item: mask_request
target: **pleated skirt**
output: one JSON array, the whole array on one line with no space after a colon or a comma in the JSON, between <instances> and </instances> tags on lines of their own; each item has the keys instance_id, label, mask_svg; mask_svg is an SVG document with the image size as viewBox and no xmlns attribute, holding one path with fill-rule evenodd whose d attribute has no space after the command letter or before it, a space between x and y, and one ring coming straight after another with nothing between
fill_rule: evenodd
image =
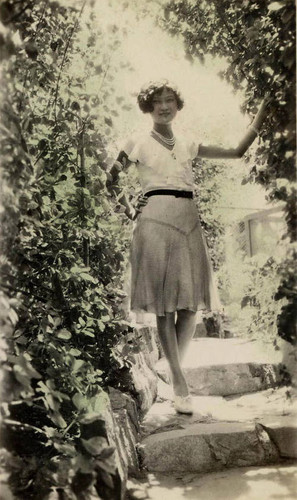
<instances>
[{"instance_id":1,"label":"pleated skirt","mask_svg":"<svg viewBox=\"0 0 297 500\"><path fill-rule=\"evenodd\" d=\"M162 316L167 312L174 312L182 309L195 312L202 309L213 310L219 310L221 307L214 279L212 267L204 235L201 227L195 202L191 199L165 195L157 195L149 198L147 204L140 215L138 216L132 239L130 258L131 264L131 302L130 307L133 312L140 313L147 312Z\"/></svg>"}]
</instances>

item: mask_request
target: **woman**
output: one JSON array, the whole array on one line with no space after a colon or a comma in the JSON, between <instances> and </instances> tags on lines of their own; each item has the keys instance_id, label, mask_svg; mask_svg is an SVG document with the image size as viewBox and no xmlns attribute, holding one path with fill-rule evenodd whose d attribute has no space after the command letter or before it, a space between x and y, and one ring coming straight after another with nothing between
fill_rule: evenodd
<instances>
[{"instance_id":1,"label":"woman","mask_svg":"<svg viewBox=\"0 0 297 500\"><path fill-rule=\"evenodd\" d=\"M184 102L177 88L166 80L158 82L152 82L138 93L138 102L140 109L145 113L150 113L154 124L151 132L128 140L111 170L112 183L116 183L119 171L132 162L136 164L144 197L144 207L134 212L124 196L121 201L126 207L126 213L131 219L138 215L132 241L131 254L132 277L131 284L131 310L136 312L143 311L156 314L158 332L163 350L169 364L174 395L174 405L177 412L189 414L193 412L188 386L181 365L181 361L194 332L196 312L202 309L214 310L220 308L213 280L211 265L193 197L193 187L192 160L197 157L216 159L233 159L242 157L256 137L264 116L265 105L263 103L252 124L242 140L236 148L227 149L215 146L205 146L192 143L183 138L175 137L172 130L172 123L177 114L183 107Z\"/></svg>"}]
</instances>

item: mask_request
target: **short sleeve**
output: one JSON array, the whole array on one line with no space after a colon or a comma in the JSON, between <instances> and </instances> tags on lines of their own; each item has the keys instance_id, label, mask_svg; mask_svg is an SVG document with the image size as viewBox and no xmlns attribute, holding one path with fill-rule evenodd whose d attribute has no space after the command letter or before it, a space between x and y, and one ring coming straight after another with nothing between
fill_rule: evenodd
<instances>
[{"instance_id":1,"label":"short sleeve","mask_svg":"<svg viewBox=\"0 0 297 500\"><path fill-rule=\"evenodd\" d=\"M139 160L139 156L140 146L139 142L140 141L133 137L125 141L122 147L122 150L127 154L128 158L131 162L135 163Z\"/></svg>"}]
</instances>

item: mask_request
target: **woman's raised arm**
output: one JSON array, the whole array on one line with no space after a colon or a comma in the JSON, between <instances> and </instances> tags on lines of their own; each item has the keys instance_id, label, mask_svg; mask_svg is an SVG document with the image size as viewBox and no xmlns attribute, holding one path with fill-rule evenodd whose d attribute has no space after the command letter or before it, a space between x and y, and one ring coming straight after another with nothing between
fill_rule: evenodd
<instances>
[{"instance_id":1,"label":"woman's raised arm","mask_svg":"<svg viewBox=\"0 0 297 500\"><path fill-rule=\"evenodd\" d=\"M204 146L201 144L199 148L198 156L202 158L217 159L234 159L241 158L245 153L253 142L259 133L260 128L266 115L267 103L265 99L264 99L261 104L259 109L252 123L249 127L247 131L237 147L233 148L226 148L212 145L208 146Z\"/></svg>"}]
</instances>

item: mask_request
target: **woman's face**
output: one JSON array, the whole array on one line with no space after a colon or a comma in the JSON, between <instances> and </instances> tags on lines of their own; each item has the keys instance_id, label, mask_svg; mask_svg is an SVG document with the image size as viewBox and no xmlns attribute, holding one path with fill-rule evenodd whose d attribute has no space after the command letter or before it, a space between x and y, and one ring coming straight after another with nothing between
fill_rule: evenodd
<instances>
[{"instance_id":1,"label":"woman's face","mask_svg":"<svg viewBox=\"0 0 297 500\"><path fill-rule=\"evenodd\" d=\"M177 103L175 95L172 90L165 88L159 92L154 94L152 104L153 102L153 110L151 113L154 123L163 124L168 124L173 120L176 115L178 110Z\"/></svg>"}]
</instances>

